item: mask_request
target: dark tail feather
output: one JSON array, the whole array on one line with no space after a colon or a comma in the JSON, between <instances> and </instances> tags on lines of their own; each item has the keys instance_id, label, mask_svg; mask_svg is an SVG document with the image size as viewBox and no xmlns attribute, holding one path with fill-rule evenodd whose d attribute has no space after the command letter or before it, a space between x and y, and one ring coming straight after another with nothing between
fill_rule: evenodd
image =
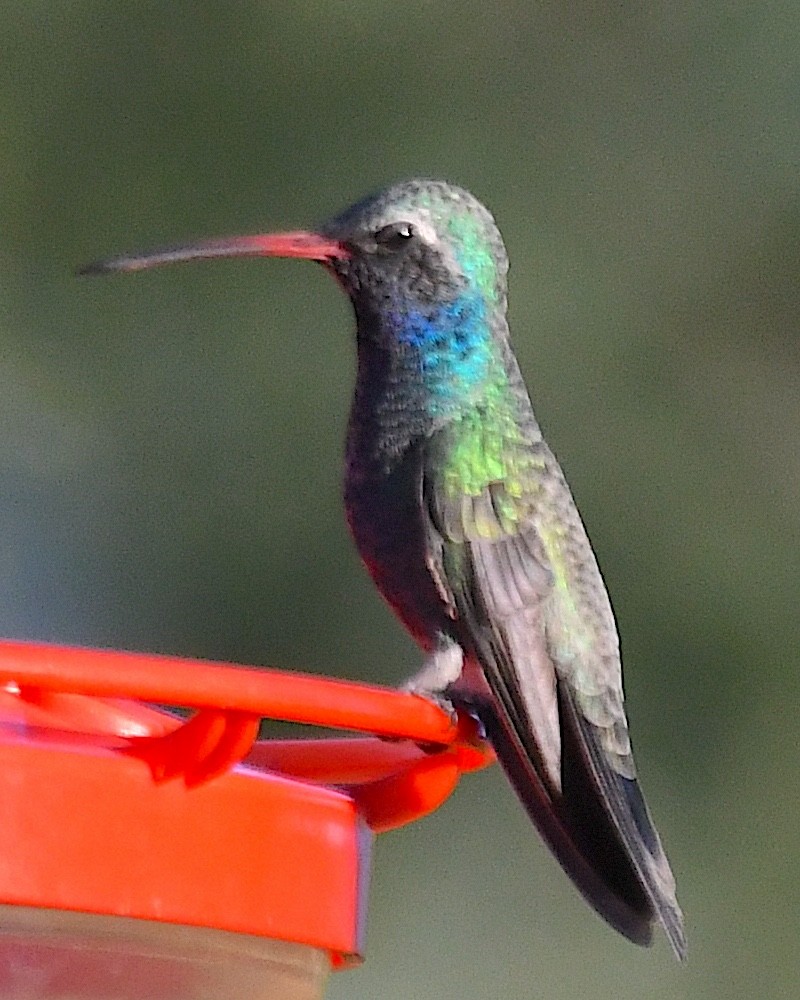
<instances>
[{"instance_id":1,"label":"dark tail feather","mask_svg":"<svg viewBox=\"0 0 800 1000\"><path fill-rule=\"evenodd\" d=\"M562 809L578 845L583 853L619 893L628 898L637 893L644 897L653 917L663 928L678 959L684 960L687 950L682 915L676 899L674 878L636 778L625 778L612 769L605 754L598 745L594 731L578 710L567 686L559 685L559 709L562 722Z\"/></svg>"},{"instance_id":2,"label":"dark tail feather","mask_svg":"<svg viewBox=\"0 0 800 1000\"><path fill-rule=\"evenodd\" d=\"M564 788L564 799L584 803L577 809L568 810L555 803L546 789L510 720L495 702L485 701L470 707L477 713L502 766L530 818L557 859L589 904L613 927L631 941L640 945L650 945L655 914L648 897L644 892L616 831L612 831L594 789L578 787L582 781L588 785L585 767L565 766L565 772L569 777L569 790ZM571 754L564 746L565 763Z\"/></svg>"}]
</instances>

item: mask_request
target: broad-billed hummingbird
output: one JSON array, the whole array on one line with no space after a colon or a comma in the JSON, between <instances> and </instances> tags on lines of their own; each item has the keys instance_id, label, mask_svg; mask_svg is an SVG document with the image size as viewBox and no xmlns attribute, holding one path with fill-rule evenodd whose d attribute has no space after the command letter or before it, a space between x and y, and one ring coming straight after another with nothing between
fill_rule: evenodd
<instances>
[{"instance_id":1,"label":"broad-billed hummingbird","mask_svg":"<svg viewBox=\"0 0 800 1000\"><path fill-rule=\"evenodd\" d=\"M410 180L365 199L313 231L239 237L108 259L88 266L83 273L131 271L183 260L236 256L298 257L320 261L349 295L356 313L358 369L347 437L344 494L348 522L363 561L381 593L428 656L410 688L467 709L476 716L533 823L585 898L612 926L636 943L649 944L653 922L661 925L679 959L687 949L673 875L637 782L624 708L619 643L613 613L594 553L560 466L543 439L510 342L506 311L508 257L491 213L467 191L440 181Z\"/></svg>"}]
</instances>

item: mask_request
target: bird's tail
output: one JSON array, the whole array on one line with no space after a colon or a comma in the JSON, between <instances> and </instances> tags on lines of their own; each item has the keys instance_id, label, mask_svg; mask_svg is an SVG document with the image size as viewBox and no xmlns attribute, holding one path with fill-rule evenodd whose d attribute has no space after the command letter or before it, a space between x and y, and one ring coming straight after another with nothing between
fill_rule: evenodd
<instances>
[{"instance_id":1,"label":"bird's tail","mask_svg":"<svg viewBox=\"0 0 800 1000\"><path fill-rule=\"evenodd\" d=\"M561 865L589 904L612 926L632 942L642 945L651 944L653 922L661 923L678 958L683 959L686 949L680 911L653 883L640 860L631 856L630 846L624 843L605 806L603 791L597 787L597 778L587 759L574 714L563 704L562 765L563 785L561 799L556 799L545 785L510 716L496 699L488 698L468 706L478 715L499 760L531 820ZM661 850L636 782L631 781L630 806L640 805L637 821L645 825L653 847Z\"/></svg>"}]
</instances>

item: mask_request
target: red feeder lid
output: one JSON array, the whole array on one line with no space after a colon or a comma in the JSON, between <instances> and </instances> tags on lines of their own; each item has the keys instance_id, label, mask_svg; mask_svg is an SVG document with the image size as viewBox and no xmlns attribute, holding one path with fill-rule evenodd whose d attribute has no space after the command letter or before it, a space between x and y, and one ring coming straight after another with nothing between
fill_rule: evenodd
<instances>
[{"instance_id":1,"label":"red feeder lid","mask_svg":"<svg viewBox=\"0 0 800 1000\"><path fill-rule=\"evenodd\" d=\"M436 808L451 793L461 773L491 763L492 753L477 741L472 719L454 721L434 704L411 694L308 675L159 656L78 649L0 641L0 792L4 821L0 825L0 904L128 918L247 935L315 948L337 965L361 955L371 834L414 820ZM371 735L331 739L255 741L261 718L280 719ZM188 722L143 703L177 706L197 710ZM4 994L0 940L0 996Z\"/></svg>"}]
</instances>

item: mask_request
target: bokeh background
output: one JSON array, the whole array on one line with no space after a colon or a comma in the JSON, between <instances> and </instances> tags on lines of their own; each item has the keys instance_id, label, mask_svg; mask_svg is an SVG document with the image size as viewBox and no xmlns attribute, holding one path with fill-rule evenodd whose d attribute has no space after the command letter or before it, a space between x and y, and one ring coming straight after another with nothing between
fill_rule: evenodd
<instances>
[{"instance_id":1,"label":"bokeh background","mask_svg":"<svg viewBox=\"0 0 800 1000\"><path fill-rule=\"evenodd\" d=\"M99 281L73 279L74 266L101 255L197 237L312 224L370 190L409 175L443 176L473 189L496 213L511 252L511 326L542 424L573 485L610 588L622 632L628 702L644 785L679 879L692 951L686 968L675 965L663 940L644 952L619 939L588 911L535 837L497 768L468 779L439 814L377 843L366 965L331 982L331 998L790 998L799 993L798 614L800 591L799 313L800 11L791 3L638 2L630 4L349 2L26 2L0 6L0 634L227 659L393 682L413 671L419 658L360 570L340 513L340 455L354 368L350 307L321 269L297 262L219 262Z\"/></svg>"}]
</instances>

